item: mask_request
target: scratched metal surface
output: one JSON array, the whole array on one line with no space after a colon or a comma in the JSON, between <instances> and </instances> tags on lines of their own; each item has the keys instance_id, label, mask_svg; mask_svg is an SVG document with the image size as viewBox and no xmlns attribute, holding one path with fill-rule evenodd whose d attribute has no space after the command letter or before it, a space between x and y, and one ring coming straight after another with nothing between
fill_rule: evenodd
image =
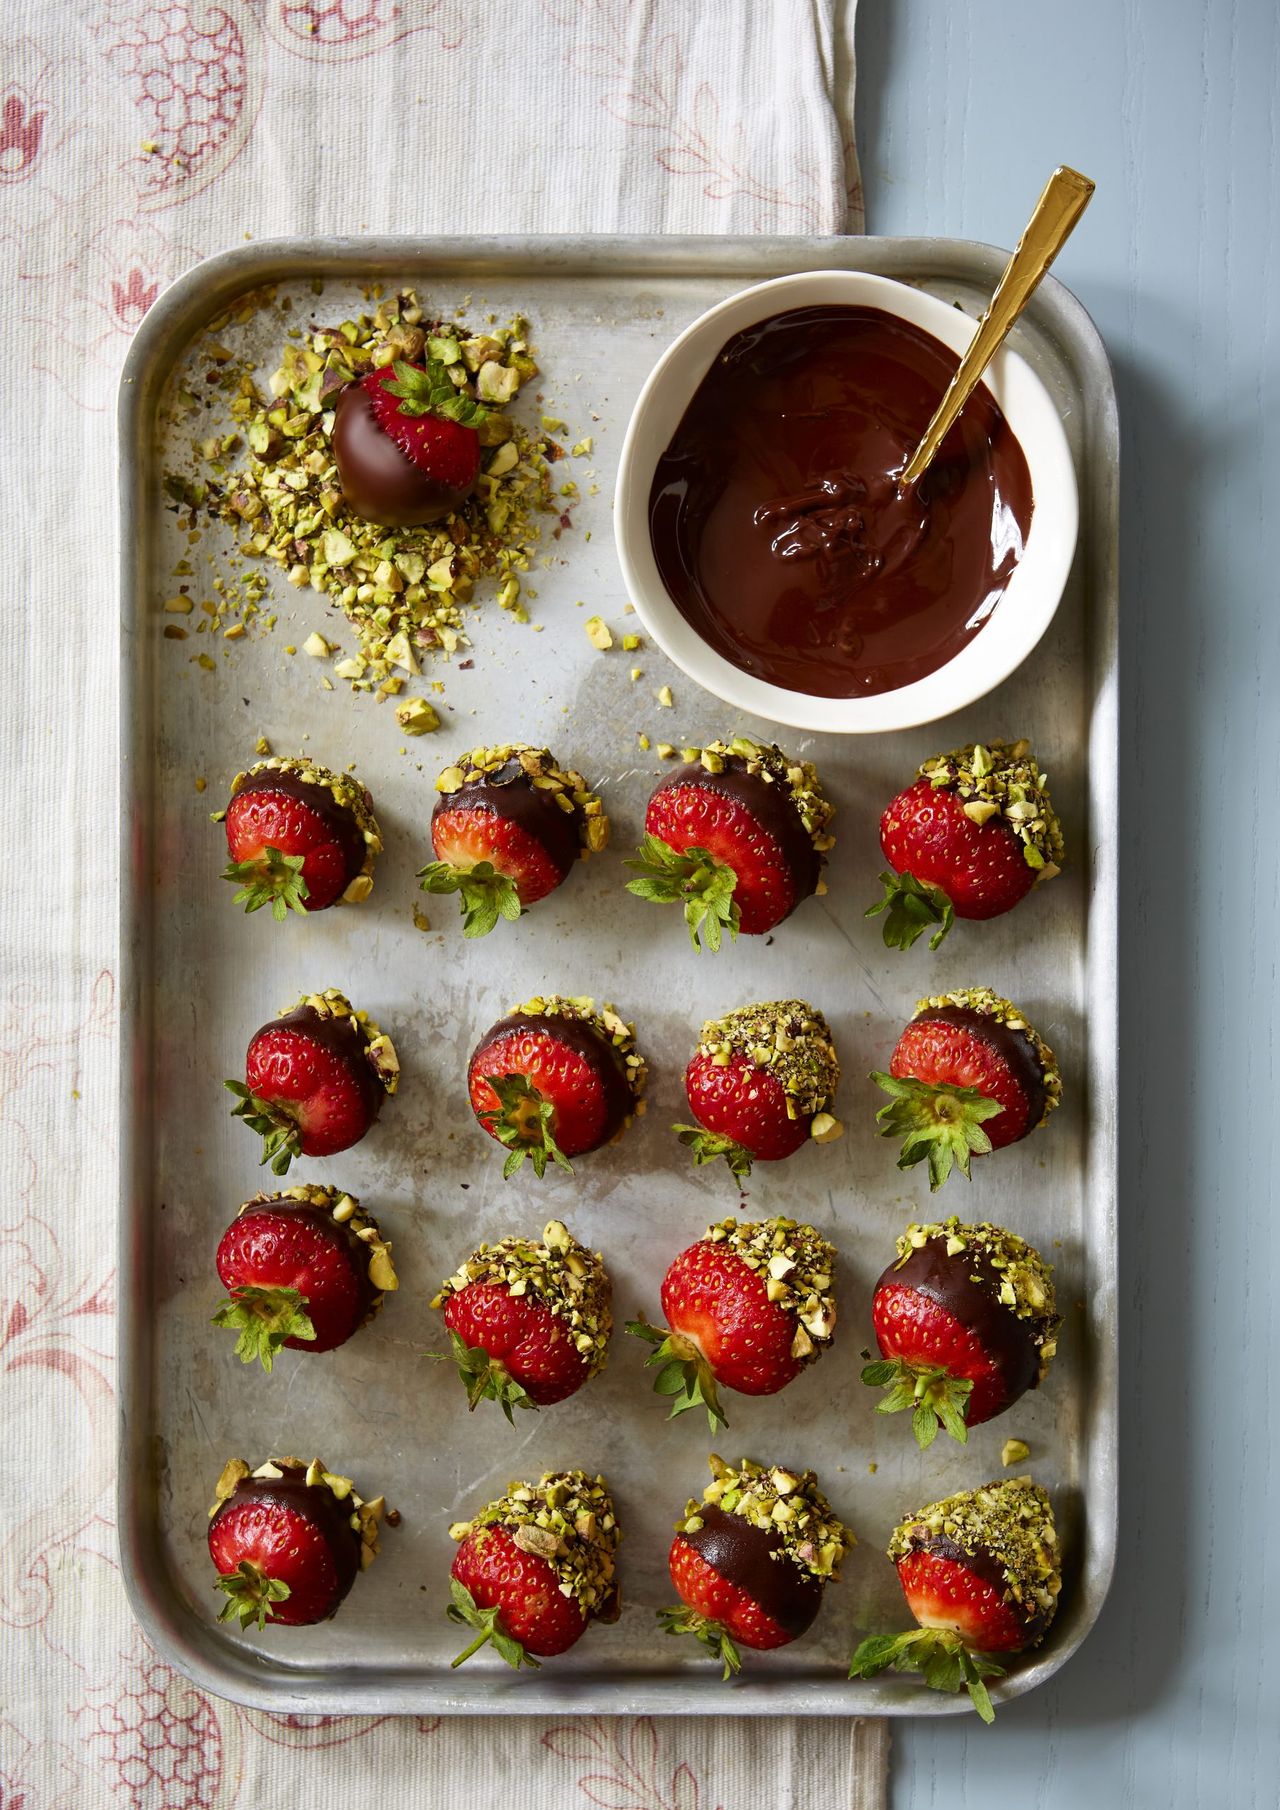
<instances>
[{"instance_id":1,"label":"scratched metal surface","mask_svg":"<svg viewBox=\"0 0 1280 1810\"><path fill-rule=\"evenodd\" d=\"M628 898L620 857L635 840L659 763L638 753L637 732L683 744L742 727L654 653L599 655L581 630L587 612L623 623L610 529L611 477L630 403L660 347L707 304L761 275L843 260L915 280L972 309L998 269L995 253L950 241L678 241L463 245L443 257L415 243L252 248L183 280L147 318L124 387L126 859L121 1540L133 1601L153 1640L210 1689L280 1710L631 1710L736 1713L951 1713L960 1706L893 1679L848 1685L842 1665L856 1634L902 1618L883 1542L902 1510L997 1474L1005 1436L1027 1439L1030 1471L1053 1490L1067 1553L1067 1590L1052 1641L1006 1688L1024 1690L1056 1670L1096 1617L1110 1577L1116 1486L1114 1069L1115 1055L1115 426L1107 362L1085 315L1062 287L1047 283L1016 341L1059 397L1082 479L1082 549L1057 622L1023 670L983 704L928 730L884 738L783 738L816 760L840 809L827 897L809 902L775 936L697 959L673 916ZM270 276L328 274L319 319L350 312L354 274L414 282L430 306L530 313L543 367L543 407L594 438L598 485L535 578L537 634L485 609L474 618L474 669L445 666L446 726L433 739L403 743L388 709L319 684L323 666L281 650L316 627L350 647L341 617L281 584L279 627L203 671L188 658L203 642L163 642L159 610L179 548L156 482L172 451L155 409L163 378L220 300ZM702 1018L750 999L807 996L830 1017L843 1063L844 1141L757 1172L749 1210L806 1216L831 1233L841 1254L841 1332L836 1349L775 1401L734 1401L718 1449L812 1466L862 1541L806 1641L755 1661L733 1687L656 1631L672 1515L706 1477L707 1430L691 1415L669 1427L642 1371L643 1350L619 1333L607 1373L571 1402L509 1427L494 1411L468 1417L455 1377L419 1354L440 1340L429 1294L475 1240L560 1216L607 1255L621 1317L653 1306L667 1260L735 1200L728 1178L688 1169L667 1125L682 1112L681 1074ZM1049 1129L952 1186L941 1207L1010 1223L1056 1261L1066 1324L1050 1385L959 1448L943 1438L921 1456L903 1420L876 1417L858 1379L871 1285L904 1222L933 1212L920 1172L904 1178L872 1128L877 1096L869 1082L921 991L978 981L1016 997L1061 1055L1068 1098ZM271 1380L240 1368L228 1337L211 1331L213 1244L261 1178L251 1137L229 1119L220 1077L237 1073L249 1033L302 990L337 984L392 1032L404 1063L401 1091L365 1144L297 1175L338 1182L366 1200L394 1241L402 1287L369 1330L331 1359L284 1354ZM890 955L863 914L880 861L874 827L883 802L924 755L968 738L1030 731L1051 774L1072 854L1066 874L1006 921L956 930L940 954ZM444 1619L450 1523L520 1474L568 1464L606 1472L625 1528L622 1620L532 1676L483 1659L451 1675L457 1632ZM511 736L547 742L600 783L616 827L614 848L516 926L465 946L450 900L430 900L431 933L412 923L436 770L461 747ZM576 1178L502 1180L494 1148L469 1120L462 1074L474 1038L516 999L550 989L609 997L635 1022L653 1071L649 1113L618 1146L579 1161ZM211 1486L226 1456L316 1451L404 1514L332 1625L247 1638L216 1627L204 1536ZM218 877L225 850L207 815L259 735L357 771L373 789L387 844L370 904L280 926L236 911Z\"/></svg>"}]
</instances>

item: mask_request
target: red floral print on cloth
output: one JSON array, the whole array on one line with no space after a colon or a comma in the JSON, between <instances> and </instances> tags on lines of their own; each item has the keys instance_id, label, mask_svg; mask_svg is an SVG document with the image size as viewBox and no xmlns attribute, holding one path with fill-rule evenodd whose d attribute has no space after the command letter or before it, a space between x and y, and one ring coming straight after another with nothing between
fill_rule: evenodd
<instances>
[{"instance_id":1,"label":"red floral print on cloth","mask_svg":"<svg viewBox=\"0 0 1280 1810\"><path fill-rule=\"evenodd\" d=\"M722 1810L703 1797L698 1781L688 1764L682 1760L668 1771L670 1761L662 1756L656 1724L651 1717L583 1718L552 1726L541 1736L542 1744L560 1758L587 1769L578 1776L578 1790L600 1810Z\"/></svg>"},{"instance_id":2,"label":"red floral print on cloth","mask_svg":"<svg viewBox=\"0 0 1280 1810\"><path fill-rule=\"evenodd\" d=\"M26 180L32 173L40 152L47 115L46 111L20 91L9 89L0 101L0 182L16 182Z\"/></svg>"},{"instance_id":3,"label":"red floral print on cloth","mask_svg":"<svg viewBox=\"0 0 1280 1810\"><path fill-rule=\"evenodd\" d=\"M110 1679L90 1683L76 1717L78 1730L111 1790L110 1803L122 1810L223 1810L235 1802L238 1792L234 1779L225 1780L224 1732L214 1704L154 1654L137 1635L134 1649Z\"/></svg>"},{"instance_id":4,"label":"red floral print on cloth","mask_svg":"<svg viewBox=\"0 0 1280 1810\"><path fill-rule=\"evenodd\" d=\"M414 33L429 30L439 38L444 49L455 49L462 40L464 26L461 11L448 0L362 0L270 0L266 12L266 29L276 43L291 53L312 60L350 61L381 52Z\"/></svg>"}]
</instances>

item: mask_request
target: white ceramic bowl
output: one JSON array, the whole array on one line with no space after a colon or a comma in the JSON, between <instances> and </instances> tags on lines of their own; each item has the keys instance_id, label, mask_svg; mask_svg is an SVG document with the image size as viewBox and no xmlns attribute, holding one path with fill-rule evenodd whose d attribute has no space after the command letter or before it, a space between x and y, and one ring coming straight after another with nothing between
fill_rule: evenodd
<instances>
[{"instance_id":1,"label":"white ceramic bowl","mask_svg":"<svg viewBox=\"0 0 1280 1810\"><path fill-rule=\"evenodd\" d=\"M615 542L629 594L647 632L692 680L735 708L780 724L835 733L873 733L910 728L952 713L986 694L1013 672L1039 642L1058 607L1074 554L1078 520L1077 490L1070 452L1060 417L1045 387L1024 360L1006 348L997 353L984 378L1027 456L1035 506L1024 552L997 606L983 627L953 659L919 681L870 697L828 698L773 685L736 667L709 646L679 612L661 579L650 540L648 509L654 471L699 383L726 342L739 331L782 311L821 304L879 308L921 328L958 353L964 350L975 329L974 321L942 300L887 278L861 272L832 270L792 275L756 285L716 305L693 322L664 352L647 380L633 410L622 451L615 501Z\"/></svg>"}]
</instances>

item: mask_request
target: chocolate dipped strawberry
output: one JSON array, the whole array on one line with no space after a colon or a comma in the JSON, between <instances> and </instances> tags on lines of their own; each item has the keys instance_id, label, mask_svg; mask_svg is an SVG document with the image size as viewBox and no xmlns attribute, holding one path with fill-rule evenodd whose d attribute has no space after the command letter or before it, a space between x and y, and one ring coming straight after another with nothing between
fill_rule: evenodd
<instances>
[{"instance_id":1,"label":"chocolate dipped strawberry","mask_svg":"<svg viewBox=\"0 0 1280 1810\"><path fill-rule=\"evenodd\" d=\"M418 873L423 891L437 894L458 893L467 938L483 936L494 928L500 916L512 921L563 883L581 856L604 849L609 839L609 820L580 772L560 768L549 751L519 743L471 750L442 771L435 785L441 795L432 813L431 834L436 859Z\"/></svg>"},{"instance_id":2,"label":"chocolate dipped strawberry","mask_svg":"<svg viewBox=\"0 0 1280 1810\"><path fill-rule=\"evenodd\" d=\"M686 750L686 761L665 777L652 794L646 813L644 842L631 866L641 877L628 883L628 891L654 903L681 903L694 949L718 950L723 932L761 935L777 927L807 896L825 890L822 874L826 853L835 843L828 827L834 814L812 763L793 761L779 749L739 736L727 744L717 741L700 750Z\"/></svg>"},{"instance_id":3,"label":"chocolate dipped strawberry","mask_svg":"<svg viewBox=\"0 0 1280 1810\"><path fill-rule=\"evenodd\" d=\"M994 1715L985 1679L1004 1675L1004 1666L990 1656L1022 1653L1041 1642L1056 1613L1061 1577L1057 1535L1050 1500L1041 1487L1025 1477L995 1481L973 1491L962 1491L908 1516L894 1531L888 1550L918 1629L896 1636L873 1636L862 1642L853 1656L849 1677L874 1677L886 1669L919 1673L930 1688L953 1692L965 1687L978 1713L989 1724Z\"/></svg>"},{"instance_id":4,"label":"chocolate dipped strawberry","mask_svg":"<svg viewBox=\"0 0 1280 1810\"><path fill-rule=\"evenodd\" d=\"M450 1618L476 1630L476 1637L452 1663L456 1667L489 1642L511 1667L537 1667L540 1659L568 1651L592 1623L616 1621L620 1609L615 1556L621 1537L612 1500L603 1478L580 1471L547 1472L535 1482L513 1482L505 1495L487 1504L472 1520L452 1524L448 1533L459 1544L451 1568Z\"/></svg>"},{"instance_id":5,"label":"chocolate dipped strawberry","mask_svg":"<svg viewBox=\"0 0 1280 1810\"><path fill-rule=\"evenodd\" d=\"M429 356L420 364L397 359L389 366L374 370L340 390L335 407L332 447L344 500L355 515L385 527L404 527L437 522L459 510L474 490L480 471L481 441L478 430L489 414L464 385L455 385L447 365Z\"/></svg>"},{"instance_id":6,"label":"chocolate dipped strawberry","mask_svg":"<svg viewBox=\"0 0 1280 1810\"><path fill-rule=\"evenodd\" d=\"M468 1093L477 1121L508 1151L503 1173L509 1179L528 1158L540 1178L550 1160L572 1174L569 1158L595 1150L621 1135L642 1106L647 1067L635 1046L634 1029L606 1002L598 1012L590 998L552 995L528 1000L491 1027L473 1050L468 1069Z\"/></svg>"},{"instance_id":7,"label":"chocolate dipped strawberry","mask_svg":"<svg viewBox=\"0 0 1280 1810\"><path fill-rule=\"evenodd\" d=\"M754 1161L777 1161L793 1154L808 1142L828 1143L842 1135L843 1127L830 1110L841 1073L830 1031L823 1015L801 1000L785 1000L747 1006L703 1025L697 1051L686 1069L685 1084L689 1106L697 1124L672 1127L691 1150L695 1166L723 1159L738 1179L749 1176Z\"/></svg>"},{"instance_id":8,"label":"chocolate dipped strawberry","mask_svg":"<svg viewBox=\"0 0 1280 1810\"><path fill-rule=\"evenodd\" d=\"M535 1409L567 1399L605 1366L612 1327L611 1284L600 1255L577 1243L561 1221L548 1222L541 1241L511 1235L492 1245L483 1243L441 1287L431 1306L443 1309L455 1361L472 1410L485 1398L497 1401L510 1422L515 1408Z\"/></svg>"},{"instance_id":9,"label":"chocolate dipped strawberry","mask_svg":"<svg viewBox=\"0 0 1280 1810\"><path fill-rule=\"evenodd\" d=\"M1042 1381L1056 1352L1059 1326L1051 1266L1020 1237L990 1223L966 1224L953 1217L942 1223L911 1224L897 1241L897 1259L880 1276L873 1295L873 1324L882 1359L863 1368L862 1382L888 1391L876 1410L885 1414L911 1409L913 1432L922 1449L930 1446L940 1426L963 1444L969 1428L995 1418Z\"/></svg>"},{"instance_id":10,"label":"chocolate dipped strawberry","mask_svg":"<svg viewBox=\"0 0 1280 1810\"><path fill-rule=\"evenodd\" d=\"M337 774L305 758L271 757L234 777L229 804L212 819L225 825L229 862L222 877L240 887L234 900L251 913L268 904L276 921L283 921L290 909L301 915L367 899L372 889L374 861L383 847L369 792L348 774Z\"/></svg>"},{"instance_id":11,"label":"chocolate dipped strawberry","mask_svg":"<svg viewBox=\"0 0 1280 1810\"><path fill-rule=\"evenodd\" d=\"M785 1646L807 1632L817 1616L826 1584L837 1579L842 1561L855 1536L835 1515L810 1469L800 1473L781 1466L764 1467L744 1457L734 1469L713 1453L708 1460L713 1479L700 1501L689 1499L669 1552L669 1570L682 1606L659 1611L659 1622L667 1634L695 1636L722 1663L724 1679L741 1669L740 1647L764 1651Z\"/></svg>"},{"instance_id":12,"label":"chocolate dipped strawberry","mask_svg":"<svg viewBox=\"0 0 1280 1810\"><path fill-rule=\"evenodd\" d=\"M902 1140L898 1168L907 1169L927 1160L932 1192L943 1186L955 1166L970 1179L970 1158L1013 1144L1044 1125L1061 1099L1062 1083L1054 1054L1017 1007L988 988L974 986L922 999L892 1053L888 1072L874 1072L871 1077L891 1098L877 1115L882 1135Z\"/></svg>"},{"instance_id":13,"label":"chocolate dipped strawberry","mask_svg":"<svg viewBox=\"0 0 1280 1810\"><path fill-rule=\"evenodd\" d=\"M885 945L906 950L926 930L933 930L929 946L936 950L957 917L984 921L1015 907L1036 885L1058 874L1064 858L1063 835L1042 774L1025 739L1011 744L996 740L935 757L921 766L917 780L892 800L881 818L880 845L891 870L880 875L885 894L865 915L886 914L882 930Z\"/></svg>"},{"instance_id":14,"label":"chocolate dipped strawberry","mask_svg":"<svg viewBox=\"0 0 1280 1810\"><path fill-rule=\"evenodd\" d=\"M660 1292L666 1330L640 1320L629 1323L626 1330L656 1347L645 1363L659 1368L653 1389L671 1401L670 1419L699 1405L705 1408L711 1430L728 1422L719 1401L719 1386L750 1396L773 1395L787 1386L833 1342L837 1306L833 1290L835 1248L812 1227L780 1216L756 1224L729 1219L709 1227L703 1237L678 1255L666 1272Z\"/></svg>"},{"instance_id":15,"label":"chocolate dipped strawberry","mask_svg":"<svg viewBox=\"0 0 1280 1810\"><path fill-rule=\"evenodd\" d=\"M228 1079L224 1084L239 1100L232 1112L263 1138L262 1160L277 1176L285 1173L296 1156L331 1156L359 1142L377 1119L383 1099L397 1091L400 1066L391 1040L364 1011L356 1011L341 992L329 988L323 993L302 996L296 1005L257 1030L247 1048L244 1083Z\"/></svg>"},{"instance_id":16,"label":"chocolate dipped strawberry","mask_svg":"<svg viewBox=\"0 0 1280 1810\"><path fill-rule=\"evenodd\" d=\"M377 1224L355 1197L336 1188L310 1184L246 1201L218 1244L216 1259L218 1274L228 1294L211 1323L238 1332L236 1355L245 1363L258 1362L270 1374L276 1354L283 1348L318 1353L337 1349L376 1314L386 1293L399 1287L389 1250Z\"/></svg>"},{"instance_id":17,"label":"chocolate dipped strawberry","mask_svg":"<svg viewBox=\"0 0 1280 1810\"><path fill-rule=\"evenodd\" d=\"M242 1458L228 1461L218 1481L208 1534L208 1551L218 1573L217 1586L227 1596L217 1619L238 1622L241 1629L270 1623L296 1626L311 1625L332 1617L350 1590L357 1574L378 1555L378 1526L385 1506L382 1496L367 1502L357 1494L351 1480L327 1471L321 1462L289 1457L269 1460L253 1471Z\"/></svg>"}]
</instances>

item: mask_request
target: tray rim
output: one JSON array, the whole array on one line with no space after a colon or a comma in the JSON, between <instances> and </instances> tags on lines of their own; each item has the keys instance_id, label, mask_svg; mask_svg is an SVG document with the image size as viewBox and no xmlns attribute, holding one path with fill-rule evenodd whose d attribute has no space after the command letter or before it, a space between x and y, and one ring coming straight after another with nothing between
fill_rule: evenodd
<instances>
[{"instance_id":1,"label":"tray rim","mask_svg":"<svg viewBox=\"0 0 1280 1810\"><path fill-rule=\"evenodd\" d=\"M208 1641L212 1628L159 1588L147 1565L149 1527L133 1479L147 1466L150 1429L149 1260L131 1205L147 1144L138 1079L148 1046L138 946L144 906L135 873L139 808L135 776L144 770L152 702L135 675L140 568L134 447L170 358L228 301L246 290L320 271L350 278L431 264L434 243L412 235L278 238L238 246L201 261L164 291L145 316L125 358L118 395L120 810L119 978L120 996L116 1529L126 1596L144 1635L170 1665L212 1695L275 1713L444 1714L659 1714L949 1715L967 1713L967 1700L923 1692L909 1680L882 1679L871 1700L827 1671L799 1681L741 1677L728 1686L706 1679L690 1690L687 1674L621 1670L589 1679L540 1671L506 1679L486 1674L461 1686L416 1667L368 1675L353 1665L295 1667ZM1116 1088L1118 1077L1118 412L1110 361L1097 328L1078 297L1050 274L1028 309L1092 371L1092 406L1105 460L1087 459L1082 475L1081 547L1088 548L1085 664L1094 687L1086 724L1086 798L1093 868L1087 913L1090 953L1086 974L1091 1082L1110 1108L1090 1114L1084 1157L1086 1187L1104 1184L1102 1246L1089 1245L1115 1298L1118 1277ZM667 235L469 235L449 239L438 260L462 279L505 276L519 259L535 278L576 269L654 276L741 275L744 285L770 275L843 264L888 273L994 282L1008 253L982 242L947 237ZM998 1704L1028 1693L1066 1665L1095 1625L1114 1577L1118 1527L1118 1490L1089 1505L1078 1589L1083 1605L1067 1638L992 1693ZM1104 1443L1118 1468L1118 1323L1115 1315L1093 1352L1097 1396L1090 1439Z\"/></svg>"}]
</instances>

